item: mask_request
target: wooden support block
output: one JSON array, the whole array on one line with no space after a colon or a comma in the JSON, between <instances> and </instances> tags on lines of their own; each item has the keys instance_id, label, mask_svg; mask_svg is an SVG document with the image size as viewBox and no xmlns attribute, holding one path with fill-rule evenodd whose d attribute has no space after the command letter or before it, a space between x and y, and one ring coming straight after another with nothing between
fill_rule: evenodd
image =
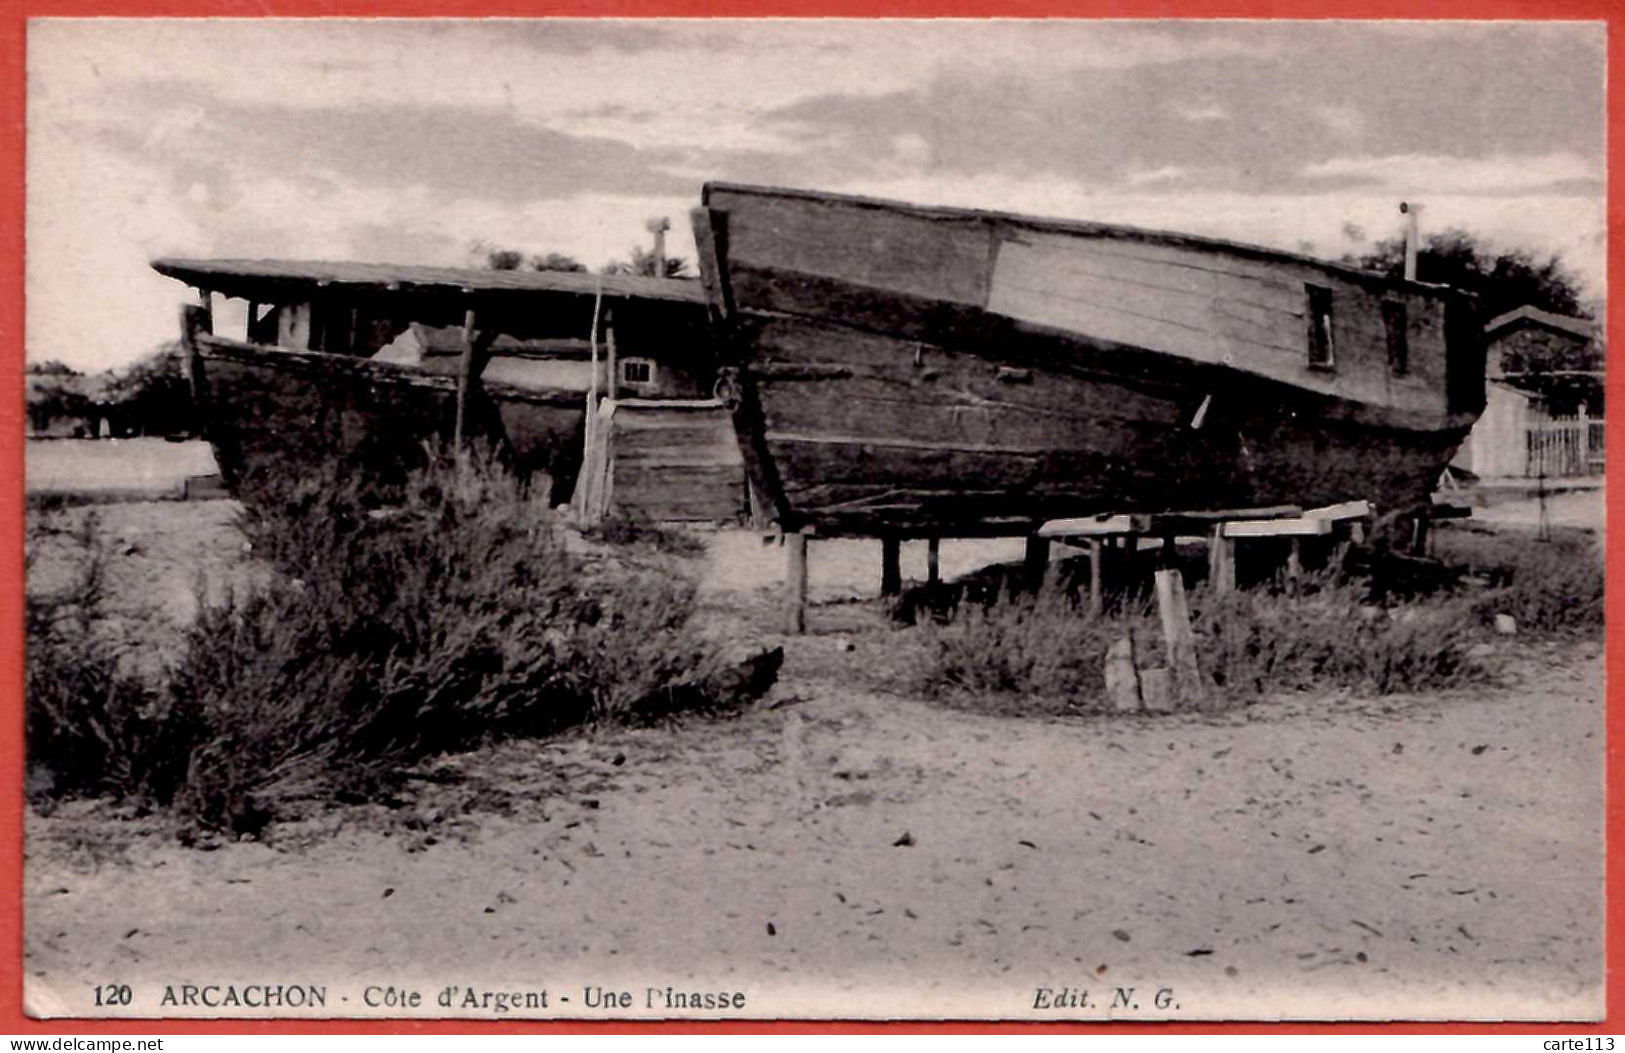
<instances>
[{"instance_id":1,"label":"wooden support block","mask_svg":"<svg viewBox=\"0 0 1625 1053\"><path fill-rule=\"evenodd\" d=\"M786 630L789 634L798 635L805 632L808 588L808 561L807 556L808 538L806 534L797 532L785 535L787 559L785 586Z\"/></svg>"},{"instance_id":2,"label":"wooden support block","mask_svg":"<svg viewBox=\"0 0 1625 1053\"><path fill-rule=\"evenodd\" d=\"M1024 576L1027 587L1035 591L1043 585L1050 560L1050 539L1030 535L1026 540L1024 559Z\"/></svg>"},{"instance_id":3,"label":"wooden support block","mask_svg":"<svg viewBox=\"0 0 1625 1053\"><path fill-rule=\"evenodd\" d=\"M1212 587L1217 595L1226 595L1236 588L1235 542L1226 536L1222 525L1215 527L1210 538L1209 557L1209 579Z\"/></svg>"},{"instance_id":4,"label":"wooden support block","mask_svg":"<svg viewBox=\"0 0 1625 1053\"><path fill-rule=\"evenodd\" d=\"M1209 691L1198 666L1194 636L1191 627L1182 578L1176 569L1160 569L1155 575L1159 614L1167 652L1175 708L1202 709L1209 704Z\"/></svg>"},{"instance_id":5,"label":"wooden support block","mask_svg":"<svg viewBox=\"0 0 1625 1053\"><path fill-rule=\"evenodd\" d=\"M881 591L882 596L895 596L901 592L901 579L900 560L901 542L897 537L882 538L882 558Z\"/></svg>"},{"instance_id":6,"label":"wooden support block","mask_svg":"<svg viewBox=\"0 0 1625 1053\"><path fill-rule=\"evenodd\" d=\"M1295 536L1290 539L1290 546L1287 564L1287 576L1294 579L1301 577L1302 572L1301 549L1301 537Z\"/></svg>"},{"instance_id":7,"label":"wooden support block","mask_svg":"<svg viewBox=\"0 0 1625 1053\"><path fill-rule=\"evenodd\" d=\"M933 587L940 584L940 541L937 537L928 538L927 559L927 585Z\"/></svg>"},{"instance_id":8,"label":"wooden support block","mask_svg":"<svg viewBox=\"0 0 1625 1053\"><path fill-rule=\"evenodd\" d=\"M1088 608L1091 617L1099 617L1103 611L1103 570L1102 563L1108 544L1107 540L1095 539L1089 542L1090 575Z\"/></svg>"}]
</instances>

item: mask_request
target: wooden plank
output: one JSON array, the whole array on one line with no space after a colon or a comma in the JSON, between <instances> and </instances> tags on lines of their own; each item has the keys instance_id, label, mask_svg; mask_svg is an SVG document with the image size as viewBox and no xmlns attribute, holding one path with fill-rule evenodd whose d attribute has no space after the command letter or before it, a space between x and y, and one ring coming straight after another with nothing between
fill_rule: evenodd
<instances>
[{"instance_id":1,"label":"wooden plank","mask_svg":"<svg viewBox=\"0 0 1625 1053\"><path fill-rule=\"evenodd\" d=\"M728 210L728 267L765 268L831 278L880 291L980 307L986 304L993 235L988 224L977 222L947 222L883 210L858 209L844 204L786 198L734 197L713 192L712 205Z\"/></svg>"},{"instance_id":2,"label":"wooden plank","mask_svg":"<svg viewBox=\"0 0 1625 1053\"><path fill-rule=\"evenodd\" d=\"M1102 517L1076 518L1050 521L1043 524L1037 533L1042 537L1100 537L1126 534L1135 532L1136 519L1127 513Z\"/></svg>"},{"instance_id":3,"label":"wooden plank","mask_svg":"<svg viewBox=\"0 0 1625 1053\"><path fill-rule=\"evenodd\" d=\"M1303 309L1301 281L1284 277L1274 266L1255 270L1241 269L1224 257L1185 250L1164 250L1144 247L1128 252L1110 239L1031 234L1016 241L1007 241L1000 245L999 257L1021 261L1022 268L1053 275L1059 284L1069 284L1075 279L1101 278L1150 290L1187 294L1207 301L1231 304L1250 318L1282 313L1301 316ZM1255 316L1247 307L1262 312Z\"/></svg>"},{"instance_id":4,"label":"wooden plank","mask_svg":"<svg viewBox=\"0 0 1625 1053\"><path fill-rule=\"evenodd\" d=\"M1278 299L1268 304L1244 298L1230 299L1220 290L1195 291L1142 282L1126 281L1116 274L1056 271L1050 260L1018 245L1006 245L1000 252L989 309L999 313L1011 313L1012 305L1030 302L1035 295L1053 303L1071 303L1149 321L1164 321L1190 327L1216 338L1225 338L1295 353L1302 353L1305 332L1301 287L1292 301L1294 308L1286 309L1287 289L1277 291ZM1263 299L1265 286L1255 281L1247 283L1258 288ZM1234 292L1243 298L1248 290L1240 287Z\"/></svg>"},{"instance_id":5,"label":"wooden plank","mask_svg":"<svg viewBox=\"0 0 1625 1053\"><path fill-rule=\"evenodd\" d=\"M1290 505L1278 505L1254 509L1136 513L1125 513L1107 516L1063 519L1047 522L1040 527L1039 535L1046 537L1079 536L1084 537L1134 534L1167 535L1206 533L1214 524L1236 519L1278 519L1301 516L1302 508Z\"/></svg>"},{"instance_id":6,"label":"wooden plank","mask_svg":"<svg viewBox=\"0 0 1625 1053\"><path fill-rule=\"evenodd\" d=\"M1369 517L1372 513L1370 502L1363 500L1356 500L1304 511L1304 517L1337 521L1349 519Z\"/></svg>"},{"instance_id":7,"label":"wooden plank","mask_svg":"<svg viewBox=\"0 0 1625 1053\"><path fill-rule=\"evenodd\" d=\"M786 631L794 636L804 633L806 626L806 609L808 590L808 536L798 531L785 535L784 539L786 548L785 605Z\"/></svg>"},{"instance_id":8,"label":"wooden plank","mask_svg":"<svg viewBox=\"0 0 1625 1053\"><path fill-rule=\"evenodd\" d=\"M928 540L927 555L927 586L935 586L940 584L940 538L931 536Z\"/></svg>"},{"instance_id":9,"label":"wooden plank","mask_svg":"<svg viewBox=\"0 0 1625 1053\"><path fill-rule=\"evenodd\" d=\"M1334 522L1329 519L1302 516L1285 519L1229 522L1222 525L1221 529L1224 537L1231 538L1254 537L1293 537L1326 535L1332 533Z\"/></svg>"}]
</instances>

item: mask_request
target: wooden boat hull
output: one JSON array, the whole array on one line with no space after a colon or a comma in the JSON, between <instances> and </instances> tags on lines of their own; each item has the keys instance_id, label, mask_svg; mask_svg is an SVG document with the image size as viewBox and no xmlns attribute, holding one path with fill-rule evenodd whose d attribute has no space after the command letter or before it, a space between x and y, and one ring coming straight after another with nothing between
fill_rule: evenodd
<instances>
[{"instance_id":1,"label":"wooden boat hull","mask_svg":"<svg viewBox=\"0 0 1625 1053\"><path fill-rule=\"evenodd\" d=\"M455 377L408 366L379 363L362 358L259 346L198 333L194 337L193 380L205 430L226 482L239 492L261 480L295 479L321 462L339 462L367 483L395 484L426 461L430 449L453 440L458 386ZM492 442L522 475L547 472L552 481L555 500L568 495L580 463L585 398L580 392L521 389L488 384L475 390L465 427L470 436Z\"/></svg>"},{"instance_id":2,"label":"wooden boat hull","mask_svg":"<svg viewBox=\"0 0 1625 1053\"><path fill-rule=\"evenodd\" d=\"M1012 218L939 214L825 196L706 190L709 208L696 213L696 235L737 406L737 425L754 489L785 529L815 526L820 533L892 536L1025 534L1044 520L1110 512L1231 509L1289 504L1311 507L1364 498L1383 511L1424 505L1479 407L1446 405L1440 392L1445 364L1418 356L1411 375L1373 381L1346 365L1342 377L1302 376L1302 363L1268 347L1249 361L1255 345L1303 343L1304 312L1289 283L1324 280L1351 304L1365 297L1379 308L1385 293L1293 260L1283 281L1270 261L1244 261L1244 282L1202 273L1185 261L1133 260L1135 279L1187 320L1179 325L1146 316L1138 325L1066 302L1057 307L1030 289L1035 271L1012 275L1010 243L1026 253L1039 237ZM1445 306L1437 296L1410 304L1416 337L1442 343ZM1351 366L1359 366L1359 326L1371 319L1351 309L1338 325ZM1209 314L1247 312L1248 320L1219 333L1199 330ZM1166 288L1198 279L1212 286L1195 295Z\"/></svg>"}]
</instances>

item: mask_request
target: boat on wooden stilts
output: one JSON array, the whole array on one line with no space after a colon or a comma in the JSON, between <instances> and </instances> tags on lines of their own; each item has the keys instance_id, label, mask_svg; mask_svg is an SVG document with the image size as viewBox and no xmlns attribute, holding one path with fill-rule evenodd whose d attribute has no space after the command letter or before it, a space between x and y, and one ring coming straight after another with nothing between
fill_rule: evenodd
<instances>
[{"instance_id":1,"label":"boat on wooden stilts","mask_svg":"<svg viewBox=\"0 0 1625 1053\"><path fill-rule=\"evenodd\" d=\"M1387 277L1282 251L1175 233L755 186L710 183L693 220L721 369L756 498L784 530L881 537L1029 535L1044 521L1102 513L1329 505L1360 499L1394 514L1427 506L1435 482L1484 406L1484 352L1471 298L1448 288Z\"/></svg>"}]
</instances>

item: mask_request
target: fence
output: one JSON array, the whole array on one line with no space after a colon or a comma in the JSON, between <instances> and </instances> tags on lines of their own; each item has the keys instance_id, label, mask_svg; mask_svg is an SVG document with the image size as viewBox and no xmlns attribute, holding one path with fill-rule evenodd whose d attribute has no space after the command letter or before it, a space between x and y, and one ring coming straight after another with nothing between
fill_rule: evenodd
<instances>
[{"instance_id":1,"label":"fence","mask_svg":"<svg viewBox=\"0 0 1625 1053\"><path fill-rule=\"evenodd\" d=\"M1585 416L1576 416L1529 422L1526 429L1527 443L1526 477L1566 478L1604 475L1605 466L1605 421Z\"/></svg>"}]
</instances>

